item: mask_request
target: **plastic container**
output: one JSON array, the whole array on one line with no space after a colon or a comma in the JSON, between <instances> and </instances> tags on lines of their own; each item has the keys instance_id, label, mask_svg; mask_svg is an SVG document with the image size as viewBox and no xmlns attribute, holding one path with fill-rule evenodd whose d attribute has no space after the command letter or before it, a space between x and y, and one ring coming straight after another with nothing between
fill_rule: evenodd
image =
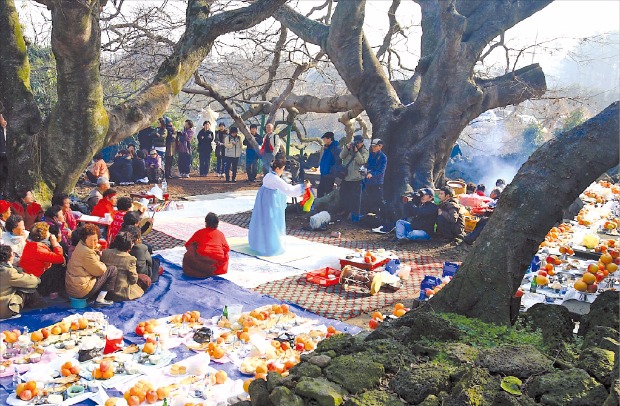
<instances>
[{"instance_id":1,"label":"plastic container","mask_svg":"<svg viewBox=\"0 0 620 406\"><path fill-rule=\"evenodd\" d=\"M455 196L458 195L465 194L466 192L466 185L464 182L458 181L448 181L446 185L450 187L453 189Z\"/></svg>"},{"instance_id":2,"label":"plastic container","mask_svg":"<svg viewBox=\"0 0 620 406\"><path fill-rule=\"evenodd\" d=\"M87 301L86 299L82 299L74 298L70 297L70 299L71 307L75 309L82 309L88 307Z\"/></svg>"},{"instance_id":3,"label":"plastic container","mask_svg":"<svg viewBox=\"0 0 620 406\"><path fill-rule=\"evenodd\" d=\"M327 267L314 271L308 272L306 275L306 281L317 284L324 287L335 285L339 283L340 277L342 271L334 268Z\"/></svg>"},{"instance_id":4,"label":"plastic container","mask_svg":"<svg viewBox=\"0 0 620 406\"><path fill-rule=\"evenodd\" d=\"M472 232L475 228L480 218L471 216L465 216L464 219L464 231L468 233Z\"/></svg>"},{"instance_id":5,"label":"plastic container","mask_svg":"<svg viewBox=\"0 0 620 406\"><path fill-rule=\"evenodd\" d=\"M443 268L442 277L443 278L447 276L453 277L459 269L459 265L455 263L451 262L444 262Z\"/></svg>"}]
</instances>

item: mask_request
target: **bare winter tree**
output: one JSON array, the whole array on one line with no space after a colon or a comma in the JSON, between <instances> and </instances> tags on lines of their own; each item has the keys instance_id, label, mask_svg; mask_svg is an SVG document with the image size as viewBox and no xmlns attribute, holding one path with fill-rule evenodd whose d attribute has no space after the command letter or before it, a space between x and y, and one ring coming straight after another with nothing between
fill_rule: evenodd
<instances>
[{"instance_id":1,"label":"bare winter tree","mask_svg":"<svg viewBox=\"0 0 620 406\"><path fill-rule=\"evenodd\" d=\"M209 0L189 0L186 11L185 31L174 45L172 53L163 57L158 71L147 86L131 99L109 108L105 107L100 68L101 50L101 13L108 0L38 0L51 11L53 28L51 42L57 65L57 87L58 101L44 122L33 98L29 80L29 66L23 34L13 0L0 0L0 83L4 84L0 97L4 115L9 122L8 133L10 163L8 184L4 185L5 193L23 187L52 190L56 192L66 192L72 189L83 169L95 153L104 146L113 144L151 123L166 110L170 103L211 50L216 38L231 31L239 31L259 23L274 13L285 0L257 0L248 6L212 14Z\"/></svg>"},{"instance_id":2,"label":"bare winter tree","mask_svg":"<svg viewBox=\"0 0 620 406\"><path fill-rule=\"evenodd\" d=\"M389 163L386 178L386 192L396 207L399 195L410 189L441 183L451 150L461 132L470 121L486 110L521 102L544 93L546 89L545 76L538 64L533 64L497 77L482 79L476 75L476 64L491 41L516 24L548 5L552 0L537 1L507 0L497 1L455 0L446 2L437 0L417 1L421 8L422 19L421 56L413 74L402 89L389 79L364 35L362 28L365 14L365 0L338 2L329 25L309 19L285 5L274 15L281 23L301 38L320 47L327 53L352 95L366 112L373 126L373 135L385 139Z\"/></svg>"}]
</instances>

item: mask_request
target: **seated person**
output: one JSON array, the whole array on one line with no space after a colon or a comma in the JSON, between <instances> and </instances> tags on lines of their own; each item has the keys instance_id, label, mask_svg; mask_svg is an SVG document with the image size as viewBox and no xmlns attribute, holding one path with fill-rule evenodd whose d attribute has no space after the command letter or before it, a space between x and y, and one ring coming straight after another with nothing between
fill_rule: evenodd
<instances>
[{"instance_id":1,"label":"seated person","mask_svg":"<svg viewBox=\"0 0 620 406\"><path fill-rule=\"evenodd\" d=\"M438 208L434 203L434 191L429 188L425 188L418 191L417 195L419 202L414 200L405 204L405 212L410 215L409 221L405 220L398 220L396 223L396 239L423 240L430 240L434 233L435 222L437 217Z\"/></svg>"},{"instance_id":2,"label":"seated person","mask_svg":"<svg viewBox=\"0 0 620 406\"><path fill-rule=\"evenodd\" d=\"M464 235L464 217L461 208L461 206L454 197L454 192L452 188L448 186L446 186L440 189L439 194L440 203L438 207L438 216L436 222L437 226L436 230L436 234L441 237L450 241L461 240Z\"/></svg>"},{"instance_id":3,"label":"seated person","mask_svg":"<svg viewBox=\"0 0 620 406\"><path fill-rule=\"evenodd\" d=\"M94 206L91 212L91 216L104 217L109 213L112 218L115 212L115 207L117 199L117 192L113 189L107 189L103 194L103 198Z\"/></svg>"},{"instance_id":4,"label":"seated person","mask_svg":"<svg viewBox=\"0 0 620 406\"><path fill-rule=\"evenodd\" d=\"M476 185L472 182L470 182L466 184L466 194L474 194L476 189Z\"/></svg>"},{"instance_id":5,"label":"seated person","mask_svg":"<svg viewBox=\"0 0 620 406\"><path fill-rule=\"evenodd\" d=\"M500 189L500 192L504 190L506 186L506 181L503 179L500 178L496 180L496 185L495 183L496 188Z\"/></svg>"},{"instance_id":6,"label":"seated person","mask_svg":"<svg viewBox=\"0 0 620 406\"><path fill-rule=\"evenodd\" d=\"M65 223L69 230L74 231L77 227L77 220L71 209L71 200L67 194L57 194L52 199L52 205L57 205L61 207L65 218Z\"/></svg>"},{"instance_id":7,"label":"seated person","mask_svg":"<svg viewBox=\"0 0 620 406\"><path fill-rule=\"evenodd\" d=\"M96 183L100 177L104 177L110 180L110 174L106 163L101 152L98 153L93 156L93 164L86 170L86 174L88 179L91 183Z\"/></svg>"},{"instance_id":8,"label":"seated person","mask_svg":"<svg viewBox=\"0 0 620 406\"><path fill-rule=\"evenodd\" d=\"M133 181L135 182L146 183L147 176L145 159L146 157L144 151L140 150L136 152L136 155L132 159Z\"/></svg>"},{"instance_id":9,"label":"seated person","mask_svg":"<svg viewBox=\"0 0 620 406\"><path fill-rule=\"evenodd\" d=\"M2 200L0 200L0 237L2 236L4 232L8 231L6 228L6 224L5 224L7 220L12 213L11 212L11 205L8 201Z\"/></svg>"},{"instance_id":10,"label":"seated person","mask_svg":"<svg viewBox=\"0 0 620 406\"><path fill-rule=\"evenodd\" d=\"M115 157L113 163L110 168L110 172L111 180L117 183L133 183L133 166L132 162L131 157L127 149L122 149Z\"/></svg>"},{"instance_id":11,"label":"seated person","mask_svg":"<svg viewBox=\"0 0 620 406\"><path fill-rule=\"evenodd\" d=\"M97 178L97 187L92 189L87 199L87 204L91 211L95 206L103 197L103 193L110 188L109 178L103 177Z\"/></svg>"},{"instance_id":12,"label":"seated person","mask_svg":"<svg viewBox=\"0 0 620 406\"><path fill-rule=\"evenodd\" d=\"M37 222L41 221L43 218L43 209L35 200L34 196L31 190L24 189L17 192L18 200L11 204L12 213L21 215L24 220L26 229L28 230Z\"/></svg>"},{"instance_id":13,"label":"seated person","mask_svg":"<svg viewBox=\"0 0 620 406\"><path fill-rule=\"evenodd\" d=\"M87 224L78 229L80 240L72 254L67 267L65 282L66 292L71 297L81 299L91 299L96 297L95 303L107 305L114 303L105 299L108 291L114 289L116 280L117 268L112 266L108 267L100 260L100 247L98 241L101 235L98 227L93 224Z\"/></svg>"},{"instance_id":14,"label":"seated person","mask_svg":"<svg viewBox=\"0 0 620 406\"><path fill-rule=\"evenodd\" d=\"M51 273L46 272L51 268L53 264L65 264L64 251L57 239L57 236L50 233L50 226L44 222L37 222L32 227L20 261L20 267L27 273L35 276L41 279L41 283L38 287L39 293L44 296L49 295L53 297L57 295L62 282L57 281L58 274L54 269Z\"/></svg>"},{"instance_id":15,"label":"seated person","mask_svg":"<svg viewBox=\"0 0 620 406\"><path fill-rule=\"evenodd\" d=\"M125 214L132 208L132 202L131 198L127 197L122 197L117 199L117 209L114 213L112 217L112 223L108 227L108 235L107 240L109 245L113 241L116 235L120 230L122 226L124 219Z\"/></svg>"},{"instance_id":16,"label":"seated person","mask_svg":"<svg viewBox=\"0 0 620 406\"><path fill-rule=\"evenodd\" d=\"M145 275L139 275L136 270L136 258L130 255L129 252L134 244L133 236L128 232L118 232L109 249L103 251L101 255L101 260L108 266L114 266L118 269L114 288L107 293L107 298L116 302L132 300L140 298L150 286L151 282L149 277Z\"/></svg>"},{"instance_id":17,"label":"seated person","mask_svg":"<svg viewBox=\"0 0 620 406\"><path fill-rule=\"evenodd\" d=\"M61 232L61 240L68 248L70 241L71 231L66 224L64 213L61 206L55 205L48 208L45 212L44 221L50 225L50 226L54 225L58 227Z\"/></svg>"},{"instance_id":18,"label":"seated person","mask_svg":"<svg viewBox=\"0 0 620 406\"><path fill-rule=\"evenodd\" d=\"M159 183L162 178L163 173L162 172L162 166L161 157L154 148L150 153L145 162L147 174L150 183Z\"/></svg>"},{"instance_id":19,"label":"seated person","mask_svg":"<svg viewBox=\"0 0 620 406\"><path fill-rule=\"evenodd\" d=\"M486 188L484 184L480 184L476 186L475 194L479 195L480 196L485 196L485 190Z\"/></svg>"},{"instance_id":20,"label":"seated person","mask_svg":"<svg viewBox=\"0 0 620 406\"><path fill-rule=\"evenodd\" d=\"M153 259L151 250L147 245L142 243L140 230L134 225L129 226L124 226L123 231L129 232L132 236L135 242L130 252L131 255L136 258L136 270L139 275L142 274L148 276L151 280L152 284L158 282L160 267L160 263L158 259Z\"/></svg>"},{"instance_id":21,"label":"seated person","mask_svg":"<svg viewBox=\"0 0 620 406\"><path fill-rule=\"evenodd\" d=\"M120 231L127 231L126 228L133 226L139 227L139 230L141 235L145 234L151 230L154 219L149 217L148 220L143 222L141 221L143 212L142 210L136 210L134 211L130 211L126 213L123 219L123 223ZM134 201L134 206L136 203ZM140 226L141 222L143 224Z\"/></svg>"},{"instance_id":22,"label":"seated person","mask_svg":"<svg viewBox=\"0 0 620 406\"><path fill-rule=\"evenodd\" d=\"M498 188L494 188L491 192L490 196L493 200L486 204L484 212L480 219L477 223L473 231L468 234L464 237L464 242L471 245L479 236L486 225L490 217L493 213L496 206L499 198L501 194L501 190Z\"/></svg>"},{"instance_id":23,"label":"seated person","mask_svg":"<svg viewBox=\"0 0 620 406\"><path fill-rule=\"evenodd\" d=\"M187 251L184 256L183 261L183 273L187 276L199 278L204 278L227 273L228 267L229 251L230 249L223 233L217 229L219 222L218 216L210 211L205 218L205 228L197 231L185 244Z\"/></svg>"},{"instance_id":24,"label":"seated person","mask_svg":"<svg viewBox=\"0 0 620 406\"><path fill-rule=\"evenodd\" d=\"M2 234L2 244L10 246L14 255L14 265L18 266L29 235L29 232L25 230L23 218L19 215L13 214L7 219L6 224L7 232Z\"/></svg>"},{"instance_id":25,"label":"seated person","mask_svg":"<svg viewBox=\"0 0 620 406\"><path fill-rule=\"evenodd\" d=\"M0 319L5 319L18 315L24 307L29 308L41 307L42 302L36 290L40 283L40 279L33 275L27 274L13 267L14 255L10 247L6 245L0 245Z\"/></svg>"}]
</instances>

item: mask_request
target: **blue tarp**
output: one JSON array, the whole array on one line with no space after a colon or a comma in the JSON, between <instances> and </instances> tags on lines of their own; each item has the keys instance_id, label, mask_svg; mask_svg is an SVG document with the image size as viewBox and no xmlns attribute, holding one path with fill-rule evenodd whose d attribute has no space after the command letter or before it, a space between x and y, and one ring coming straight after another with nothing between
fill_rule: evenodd
<instances>
[{"instance_id":1,"label":"blue tarp","mask_svg":"<svg viewBox=\"0 0 620 406\"><path fill-rule=\"evenodd\" d=\"M138 322L183 313L190 310L198 310L205 319L220 315L224 306L237 303L243 305L243 312L268 304L282 303L278 300L243 288L225 279L218 277L206 279L185 278L180 267L159 258L166 271L160 276L159 281L148 290L143 297L135 301L116 303L110 306L96 308L76 309L70 308L69 303L57 304L51 307L24 313L20 318L0 321L0 331L15 329L22 329L26 326L32 331L55 323L72 314L88 311L99 311L109 316L109 322L124 331L126 340L130 341L143 342L134 332ZM333 325L336 329L354 334L360 332L359 328L337 321L324 318L309 312L291 303L290 308L299 316L316 320L327 325ZM6 404L7 388L11 383L11 378L0 379L0 404ZM241 376L231 364L213 365L218 369L225 369L234 380ZM182 359L194 354L184 347L173 350Z\"/></svg>"}]
</instances>

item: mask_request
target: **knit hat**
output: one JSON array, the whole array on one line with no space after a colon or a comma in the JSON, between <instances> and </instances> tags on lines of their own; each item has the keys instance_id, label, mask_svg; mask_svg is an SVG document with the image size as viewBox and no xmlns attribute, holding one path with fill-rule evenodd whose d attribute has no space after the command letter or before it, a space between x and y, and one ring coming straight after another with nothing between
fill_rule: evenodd
<instances>
[{"instance_id":1,"label":"knit hat","mask_svg":"<svg viewBox=\"0 0 620 406\"><path fill-rule=\"evenodd\" d=\"M9 202L5 200L0 200L0 214L7 212L11 206Z\"/></svg>"}]
</instances>

